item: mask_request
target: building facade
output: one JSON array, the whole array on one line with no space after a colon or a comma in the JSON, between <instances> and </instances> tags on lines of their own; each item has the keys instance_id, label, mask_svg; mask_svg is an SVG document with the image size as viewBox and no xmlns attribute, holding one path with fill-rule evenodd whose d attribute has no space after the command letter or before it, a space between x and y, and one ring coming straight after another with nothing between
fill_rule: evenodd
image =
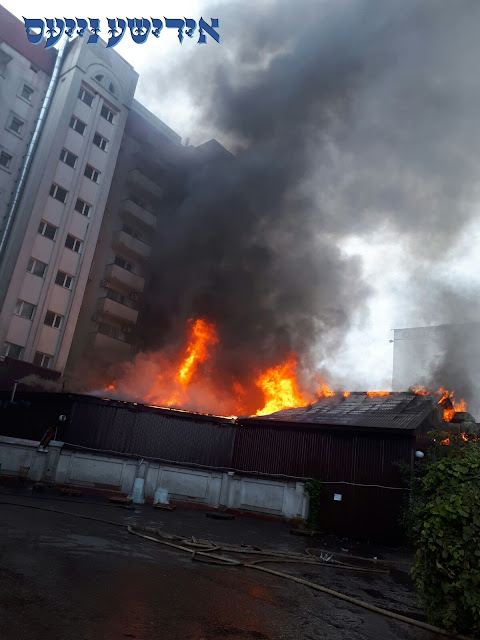
<instances>
[{"instance_id":1,"label":"building facade","mask_svg":"<svg viewBox=\"0 0 480 640\"><path fill-rule=\"evenodd\" d=\"M158 230L158 220L168 209L168 171L191 158L191 150L182 146L180 137L134 99L138 75L130 64L103 44L87 46L87 38L70 40L63 51L45 50L42 44L34 46L27 41L24 24L2 8L0 23L0 162L0 356L62 373L75 370L80 361L93 357L106 362L129 359L140 343L136 328L145 288L148 284L153 237ZM38 138L33 155L30 144Z\"/></svg>"},{"instance_id":2,"label":"building facade","mask_svg":"<svg viewBox=\"0 0 480 640\"><path fill-rule=\"evenodd\" d=\"M393 376L392 385L394 391L400 391L421 385L437 388L441 386L454 392L457 399L462 396L466 398L469 412L476 416L480 415L480 323L448 324L435 326L406 328L394 330Z\"/></svg>"},{"instance_id":3,"label":"building facade","mask_svg":"<svg viewBox=\"0 0 480 640\"><path fill-rule=\"evenodd\" d=\"M137 328L139 313L143 306L143 297L150 278L154 239L169 210L168 199L169 192L168 177L171 168L185 161L186 149L181 144L181 138L134 99L127 121L86 289L67 368L69 379L75 377L77 368L83 362L89 367L90 359L94 356L98 365L128 360L141 345L141 337Z\"/></svg>"}]
</instances>

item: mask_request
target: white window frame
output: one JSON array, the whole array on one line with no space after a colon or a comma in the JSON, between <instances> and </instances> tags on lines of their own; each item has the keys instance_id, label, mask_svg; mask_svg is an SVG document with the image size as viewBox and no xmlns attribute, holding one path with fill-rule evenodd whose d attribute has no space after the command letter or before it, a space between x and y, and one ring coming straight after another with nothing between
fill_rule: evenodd
<instances>
[{"instance_id":1,"label":"white window frame","mask_svg":"<svg viewBox=\"0 0 480 640\"><path fill-rule=\"evenodd\" d=\"M28 320L32 320L35 314L36 306L34 304L18 299L14 311L14 315L24 318ZM23 313L25 308L28 308L24 305L28 305L31 309L30 314L26 315Z\"/></svg>"},{"instance_id":2,"label":"white window frame","mask_svg":"<svg viewBox=\"0 0 480 640\"><path fill-rule=\"evenodd\" d=\"M68 196L68 190L65 189L59 185L52 183L49 193L50 196L63 204L65 204L67 200ZM58 196L60 191L64 192L65 194L64 199L61 199L57 197Z\"/></svg>"},{"instance_id":3,"label":"white window frame","mask_svg":"<svg viewBox=\"0 0 480 640\"><path fill-rule=\"evenodd\" d=\"M79 99L85 104L89 107L91 108L94 100L96 96L92 94L83 87L81 87L79 91L78 98ZM88 95L90 99L91 97L91 102L90 104L83 98Z\"/></svg>"},{"instance_id":4,"label":"white window frame","mask_svg":"<svg viewBox=\"0 0 480 640\"><path fill-rule=\"evenodd\" d=\"M22 359L24 348L23 346L8 342L5 342L3 346L2 353L3 357L9 357L13 359ZM16 347L20 349L19 354L18 356L13 356L9 355L10 349L12 347Z\"/></svg>"},{"instance_id":5,"label":"white window frame","mask_svg":"<svg viewBox=\"0 0 480 640\"><path fill-rule=\"evenodd\" d=\"M102 150L106 152L107 146L109 142L106 138L96 131L93 138L93 144ZM94 141L97 136L100 138L100 143L98 144Z\"/></svg>"},{"instance_id":6,"label":"white window frame","mask_svg":"<svg viewBox=\"0 0 480 640\"><path fill-rule=\"evenodd\" d=\"M108 107L104 104L103 103L101 110L100 115L110 123L113 124L114 119L115 117L115 113ZM103 113L104 110L106 110L106 114Z\"/></svg>"},{"instance_id":7,"label":"white window frame","mask_svg":"<svg viewBox=\"0 0 480 640\"><path fill-rule=\"evenodd\" d=\"M0 158L4 157L8 157L7 158L6 164L0 161L0 167L1 167L8 170L10 167L11 162L13 158L13 156L7 152L1 149L0 154Z\"/></svg>"},{"instance_id":8,"label":"white window frame","mask_svg":"<svg viewBox=\"0 0 480 640\"><path fill-rule=\"evenodd\" d=\"M39 260L32 258L30 258L27 267L27 272L28 272L35 276L40 277L43 279L45 276L48 265ZM35 273L35 265L39 264L38 265L43 265L43 274L41 275L37 273Z\"/></svg>"},{"instance_id":9,"label":"white window frame","mask_svg":"<svg viewBox=\"0 0 480 640\"><path fill-rule=\"evenodd\" d=\"M24 83L20 92L20 97L30 103L32 102L31 98L35 92L33 88L28 85L28 84ZM24 95L25 88L27 91L28 97Z\"/></svg>"},{"instance_id":10,"label":"white window frame","mask_svg":"<svg viewBox=\"0 0 480 640\"><path fill-rule=\"evenodd\" d=\"M133 273L133 269L134 267L133 263L128 262L128 261L120 256L115 256L114 260L114 264L119 267L124 269L129 272ZM122 261L124 262L125 266L123 266L120 264L118 264L117 260ZM131 268L127 268L127 264L129 267Z\"/></svg>"},{"instance_id":11,"label":"white window frame","mask_svg":"<svg viewBox=\"0 0 480 640\"><path fill-rule=\"evenodd\" d=\"M65 242L65 247L77 253L80 253L80 250L82 246L82 241L74 236L68 233ZM67 242L70 237L74 240L73 245L73 247L71 247L67 246Z\"/></svg>"},{"instance_id":12,"label":"white window frame","mask_svg":"<svg viewBox=\"0 0 480 640\"><path fill-rule=\"evenodd\" d=\"M75 205L74 210L88 218L89 216L90 218L91 205L84 201L80 198L77 198ZM78 209L77 206L80 201L81 205L81 210Z\"/></svg>"},{"instance_id":13,"label":"white window frame","mask_svg":"<svg viewBox=\"0 0 480 640\"><path fill-rule=\"evenodd\" d=\"M52 327L52 328L61 329L63 323L63 319L65 317L61 315L56 313L49 310L47 310L44 319L44 325ZM53 321L51 325L47 321L47 314L52 314L53 316Z\"/></svg>"},{"instance_id":14,"label":"white window frame","mask_svg":"<svg viewBox=\"0 0 480 640\"><path fill-rule=\"evenodd\" d=\"M34 356L32 363L38 366L46 368L51 368L51 361L53 357L53 356L46 354L37 351ZM40 356L40 363L36 362L37 356Z\"/></svg>"},{"instance_id":15,"label":"white window frame","mask_svg":"<svg viewBox=\"0 0 480 640\"><path fill-rule=\"evenodd\" d=\"M76 163L78 159L78 156L77 156L68 150L64 148L63 148L60 155L60 161L61 161L66 164L73 169L75 169ZM67 159L73 160L73 164L70 164L70 162L67 162Z\"/></svg>"},{"instance_id":16,"label":"white window frame","mask_svg":"<svg viewBox=\"0 0 480 640\"><path fill-rule=\"evenodd\" d=\"M84 175L93 182L97 184L99 183L100 173L100 172L91 165L87 164L84 171ZM87 170L90 173L91 170L91 175L87 175Z\"/></svg>"},{"instance_id":17,"label":"white window frame","mask_svg":"<svg viewBox=\"0 0 480 640\"><path fill-rule=\"evenodd\" d=\"M9 120L9 124L7 126L8 130L18 136L21 136L23 127L24 127L25 123L25 121L15 114L11 114L11 116ZM13 124L14 120L16 120L20 123L20 127L18 131L14 128L13 129Z\"/></svg>"},{"instance_id":18,"label":"white window frame","mask_svg":"<svg viewBox=\"0 0 480 640\"><path fill-rule=\"evenodd\" d=\"M43 219L40 223L38 233L43 236L50 240L55 241L58 228L44 220ZM48 227L53 228L54 230L54 236L55 237L51 238L44 233L47 228ZM43 224L43 229L42 227Z\"/></svg>"},{"instance_id":19,"label":"white window frame","mask_svg":"<svg viewBox=\"0 0 480 640\"><path fill-rule=\"evenodd\" d=\"M77 132L81 135L84 136L87 127L86 123L85 123L75 116L72 115L70 122L70 128ZM82 131L80 131L76 128L78 124L83 125L83 128L84 127Z\"/></svg>"},{"instance_id":20,"label":"white window frame","mask_svg":"<svg viewBox=\"0 0 480 640\"><path fill-rule=\"evenodd\" d=\"M71 290L72 288L73 280L73 276L70 275L58 269L57 274L55 280L55 284L64 288L67 289ZM58 282L59 276L63 276L63 282Z\"/></svg>"}]
</instances>

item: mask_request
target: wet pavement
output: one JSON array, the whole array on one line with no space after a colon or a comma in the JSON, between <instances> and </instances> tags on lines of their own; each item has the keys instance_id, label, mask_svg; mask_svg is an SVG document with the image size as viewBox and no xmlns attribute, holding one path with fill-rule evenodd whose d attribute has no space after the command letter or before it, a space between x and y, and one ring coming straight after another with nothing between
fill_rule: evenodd
<instances>
[{"instance_id":1,"label":"wet pavement","mask_svg":"<svg viewBox=\"0 0 480 640\"><path fill-rule=\"evenodd\" d=\"M67 500L49 495L30 496L26 491L13 492L0 487L0 639L5 640L120 640L127 638L138 640L371 640L435 640L435 635L385 617L279 577L241 568L233 568L194 561L186 554L129 534L125 525L154 527L167 533L207 539L228 544L249 544L268 548L303 551L308 547L324 547L325 541L291 535L288 524L238 517L230 521L207 518L205 512L178 506L175 512L163 512L146 505L128 510L91 497ZM355 574L345 569L268 563L267 567L301 577L384 608L419 618L407 571L395 569L390 575L369 573ZM391 551L361 547L362 554L374 554L392 561L405 562L405 556ZM51 511L51 509L106 520L109 524Z\"/></svg>"}]
</instances>

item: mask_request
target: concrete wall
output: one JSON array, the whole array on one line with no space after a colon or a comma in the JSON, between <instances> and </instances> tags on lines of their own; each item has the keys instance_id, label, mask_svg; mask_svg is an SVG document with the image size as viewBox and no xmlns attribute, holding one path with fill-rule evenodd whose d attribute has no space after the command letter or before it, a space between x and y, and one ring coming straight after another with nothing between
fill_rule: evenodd
<instances>
[{"instance_id":1,"label":"concrete wall","mask_svg":"<svg viewBox=\"0 0 480 640\"><path fill-rule=\"evenodd\" d=\"M0 437L0 462L2 466L2 476L19 476L20 466L29 467L28 480L35 481L49 479L57 484L113 491L131 495L135 478L144 478L145 499L153 499L156 487L168 489L170 498L216 507L221 506L240 510L290 518L306 518L308 514L308 501L304 493L302 482L251 477L225 472L166 465L162 463L62 449L62 443L54 442L49 444L46 452L39 450L38 442L13 438Z\"/></svg>"}]
</instances>

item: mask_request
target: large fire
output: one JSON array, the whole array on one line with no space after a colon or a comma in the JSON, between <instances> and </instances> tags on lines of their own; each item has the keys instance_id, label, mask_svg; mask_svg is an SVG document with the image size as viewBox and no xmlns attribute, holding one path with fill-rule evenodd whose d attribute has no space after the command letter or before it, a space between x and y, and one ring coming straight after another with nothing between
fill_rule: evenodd
<instances>
[{"instance_id":1,"label":"large fire","mask_svg":"<svg viewBox=\"0 0 480 640\"><path fill-rule=\"evenodd\" d=\"M284 361L262 371L253 372L250 380L228 380L214 368L216 347L219 341L214 324L204 319L188 320L188 337L184 345L173 353L165 351L151 354L139 354L118 379L106 387L105 391L124 397L134 397L150 405L195 410L206 413L214 411L222 415L264 415L287 408L302 407L315 400L315 394L301 389L297 374L297 356L292 353L287 355ZM325 394L334 395L325 383L318 395Z\"/></svg>"},{"instance_id":2,"label":"large fire","mask_svg":"<svg viewBox=\"0 0 480 640\"><path fill-rule=\"evenodd\" d=\"M131 398L152 406L167 407L226 416L249 415L262 416L286 409L304 407L320 398L332 398L340 396L335 402L350 397L350 391L336 393L319 377L313 374L309 382L301 382L297 370L297 356L293 353L287 354L282 361L262 370L253 370L247 379L230 378L215 367L219 338L214 324L206 319L190 319L187 324L187 336L183 344L175 349L167 349L158 352L138 354L132 363L126 365L120 375L103 389L110 397ZM443 407L443 417L446 422L451 421L456 411L466 411L465 400L455 401L454 393L441 388L436 392L440 397L439 402ZM369 398L389 396L390 391L372 390L366 392ZM422 386L411 390L418 394L427 395L431 392Z\"/></svg>"},{"instance_id":3,"label":"large fire","mask_svg":"<svg viewBox=\"0 0 480 640\"><path fill-rule=\"evenodd\" d=\"M446 422L451 422L456 412L467 412L467 405L465 399L456 400L454 397L455 392L447 390L441 387L433 394L440 397L438 404L443 406L443 420ZM424 386L420 385L420 386L412 388L413 392L418 395L430 395L431 392Z\"/></svg>"},{"instance_id":4,"label":"large fire","mask_svg":"<svg viewBox=\"0 0 480 640\"><path fill-rule=\"evenodd\" d=\"M293 408L306 406L309 402L298 389L296 373L297 360L295 354L290 354L284 363L269 369L263 373L256 379L255 383L263 392L265 400L265 405L255 413L256 416L267 415L286 408Z\"/></svg>"}]
</instances>

